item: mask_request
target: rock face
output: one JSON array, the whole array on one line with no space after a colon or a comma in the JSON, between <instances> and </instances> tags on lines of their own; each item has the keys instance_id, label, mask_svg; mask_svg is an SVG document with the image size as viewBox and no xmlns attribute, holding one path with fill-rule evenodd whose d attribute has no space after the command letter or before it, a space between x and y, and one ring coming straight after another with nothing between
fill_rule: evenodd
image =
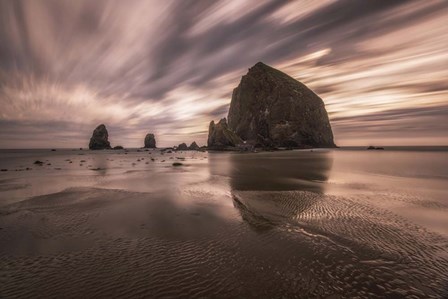
<instances>
[{"instance_id":1,"label":"rock face","mask_svg":"<svg viewBox=\"0 0 448 299\"><path fill-rule=\"evenodd\" d=\"M209 149L224 149L230 147L235 147L244 142L241 138L228 128L226 118L222 118L216 125L212 120L209 126L209 132L207 145Z\"/></svg>"},{"instance_id":2,"label":"rock face","mask_svg":"<svg viewBox=\"0 0 448 299\"><path fill-rule=\"evenodd\" d=\"M144 148L156 148L156 142L154 134L149 133L149 134L146 135L144 142Z\"/></svg>"},{"instance_id":3,"label":"rock face","mask_svg":"<svg viewBox=\"0 0 448 299\"><path fill-rule=\"evenodd\" d=\"M313 147L335 147L333 135L327 113L322 99L303 84L291 77L271 67L260 62L248 70L247 75L243 76L239 85L233 92L228 117L228 128L235 133L249 144L262 147L290 147L294 148Z\"/></svg>"},{"instance_id":4,"label":"rock face","mask_svg":"<svg viewBox=\"0 0 448 299\"><path fill-rule=\"evenodd\" d=\"M89 149L94 150L107 149L111 149L110 143L108 140L108 133L106 128L104 124L101 124L94 130L89 144Z\"/></svg>"},{"instance_id":5,"label":"rock face","mask_svg":"<svg viewBox=\"0 0 448 299\"><path fill-rule=\"evenodd\" d=\"M177 150L188 150L188 146L184 143L182 143L178 145Z\"/></svg>"}]
</instances>

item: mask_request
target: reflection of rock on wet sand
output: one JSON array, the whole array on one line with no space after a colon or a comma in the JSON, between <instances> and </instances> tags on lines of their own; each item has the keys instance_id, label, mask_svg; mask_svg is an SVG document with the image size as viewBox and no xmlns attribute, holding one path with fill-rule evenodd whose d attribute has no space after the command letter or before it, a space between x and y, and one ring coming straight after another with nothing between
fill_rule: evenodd
<instances>
[{"instance_id":1,"label":"reflection of rock on wet sand","mask_svg":"<svg viewBox=\"0 0 448 299\"><path fill-rule=\"evenodd\" d=\"M266 229L294 218L305 211L319 199L324 191L323 182L327 180L332 166L332 157L330 152L282 152L274 155L270 153L250 154L228 154L228 166L227 171L230 178L230 185L235 207L240 211L242 218L257 229Z\"/></svg>"},{"instance_id":2,"label":"reflection of rock on wet sand","mask_svg":"<svg viewBox=\"0 0 448 299\"><path fill-rule=\"evenodd\" d=\"M297 218L300 214L304 213L316 203L321 198L322 194L304 191L276 191L272 192L266 191L236 191L232 193L234 207L238 209L243 220L257 230L267 230L277 225L283 224Z\"/></svg>"},{"instance_id":3,"label":"reflection of rock on wet sand","mask_svg":"<svg viewBox=\"0 0 448 299\"><path fill-rule=\"evenodd\" d=\"M332 165L332 157L330 152L300 152L293 151L289 152L284 152L280 155L276 153L242 154L237 154L229 155L230 169L230 182L232 190L244 191L248 190L259 191L280 191L293 190L310 191L320 193L324 191L322 182L327 181Z\"/></svg>"}]
</instances>

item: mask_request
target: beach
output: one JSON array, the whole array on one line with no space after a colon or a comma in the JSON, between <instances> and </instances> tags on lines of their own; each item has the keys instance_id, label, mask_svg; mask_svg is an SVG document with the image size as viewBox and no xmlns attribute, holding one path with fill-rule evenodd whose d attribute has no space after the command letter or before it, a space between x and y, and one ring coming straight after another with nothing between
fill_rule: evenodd
<instances>
[{"instance_id":1,"label":"beach","mask_svg":"<svg viewBox=\"0 0 448 299\"><path fill-rule=\"evenodd\" d=\"M188 151L163 153L157 149L104 150L98 151L62 149L22 150L0 150L0 193L0 298L66 298L119 297L262 298L442 298L448 296L448 152L445 148L407 148L367 151L362 148L342 148L249 153Z\"/></svg>"}]
</instances>

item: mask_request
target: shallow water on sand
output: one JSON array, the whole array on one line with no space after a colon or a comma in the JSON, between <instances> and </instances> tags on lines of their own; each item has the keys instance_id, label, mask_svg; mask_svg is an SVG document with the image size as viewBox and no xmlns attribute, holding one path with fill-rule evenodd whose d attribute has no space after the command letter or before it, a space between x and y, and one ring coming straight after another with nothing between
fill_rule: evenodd
<instances>
[{"instance_id":1,"label":"shallow water on sand","mask_svg":"<svg viewBox=\"0 0 448 299\"><path fill-rule=\"evenodd\" d=\"M43 150L3 151L0 156L0 181L0 298L23 297L161 297L326 298L365 297L412 298L442 298L448 295L448 151L397 151L331 150L269 152L245 154L233 153L182 152L161 154L160 150L101 151ZM175 162L182 162L182 166L171 166ZM37 160L43 161L42 165L32 164Z\"/></svg>"}]
</instances>

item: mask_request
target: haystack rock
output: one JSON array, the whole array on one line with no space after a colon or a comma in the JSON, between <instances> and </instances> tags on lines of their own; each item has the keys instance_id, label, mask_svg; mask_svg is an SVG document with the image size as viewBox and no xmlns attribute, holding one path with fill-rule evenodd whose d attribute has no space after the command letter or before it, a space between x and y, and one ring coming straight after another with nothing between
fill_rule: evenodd
<instances>
[{"instance_id":1,"label":"haystack rock","mask_svg":"<svg viewBox=\"0 0 448 299\"><path fill-rule=\"evenodd\" d=\"M227 123L226 118L222 118L216 125L212 120L209 126L209 132L207 145L209 149L225 149L231 147L235 147L243 143L243 140L232 131L228 127Z\"/></svg>"},{"instance_id":2,"label":"haystack rock","mask_svg":"<svg viewBox=\"0 0 448 299\"><path fill-rule=\"evenodd\" d=\"M242 77L240 84L233 91L228 117L228 129L250 144L261 147L287 147L294 148L317 147L334 147L333 134L323 100L303 84L282 72L260 62L249 69L248 73Z\"/></svg>"},{"instance_id":3,"label":"haystack rock","mask_svg":"<svg viewBox=\"0 0 448 299\"><path fill-rule=\"evenodd\" d=\"M200 148L195 141L193 141L188 148L190 150L199 150Z\"/></svg>"},{"instance_id":4,"label":"haystack rock","mask_svg":"<svg viewBox=\"0 0 448 299\"><path fill-rule=\"evenodd\" d=\"M155 135L150 133L146 135L144 142L144 148L156 148L156 144Z\"/></svg>"},{"instance_id":5,"label":"haystack rock","mask_svg":"<svg viewBox=\"0 0 448 299\"><path fill-rule=\"evenodd\" d=\"M108 132L105 125L101 124L94 130L89 144L89 149L94 150L107 149L111 149L110 143L108 140Z\"/></svg>"}]
</instances>

